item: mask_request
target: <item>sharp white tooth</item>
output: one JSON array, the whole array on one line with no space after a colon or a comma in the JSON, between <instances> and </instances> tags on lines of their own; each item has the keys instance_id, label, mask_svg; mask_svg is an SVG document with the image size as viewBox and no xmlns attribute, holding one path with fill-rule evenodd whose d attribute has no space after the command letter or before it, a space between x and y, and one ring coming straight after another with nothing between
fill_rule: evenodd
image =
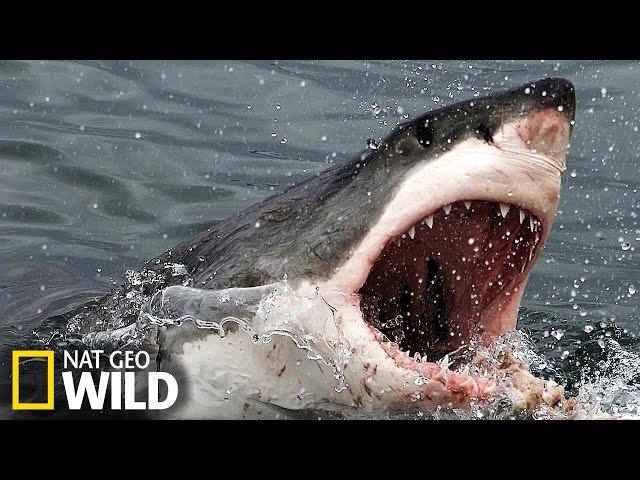
<instances>
[{"instance_id":1,"label":"sharp white tooth","mask_svg":"<svg viewBox=\"0 0 640 480\"><path fill-rule=\"evenodd\" d=\"M530 219L530 229L532 233L534 230L535 225L533 217L528 218Z\"/></svg>"},{"instance_id":2,"label":"sharp white tooth","mask_svg":"<svg viewBox=\"0 0 640 480\"><path fill-rule=\"evenodd\" d=\"M410 230L409 229L408 234L412 240L415 236L415 226L412 226Z\"/></svg>"},{"instance_id":3,"label":"sharp white tooth","mask_svg":"<svg viewBox=\"0 0 640 480\"><path fill-rule=\"evenodd\" d=\"M450 213L452 206L453 205L449 204L442 207L446 215L448 215Z\"/></svg>"},{"instance_id":4,"label":"sharp white tooth","mask_svg":"<svg viewBox=\"0 0 640 480\"><path fill-rule=\"evenodd\" d=\"M440 364L444 369L448 369L449 365L450 366L449 356L447 353L442 359L440 363Z\"/></svg>"},{"instance_id":5,"label":"sharp white tooth","mask_svg":"<svg viewBox=\"0 0 640 480\"><path fill-rule=\"evenodd\" d=\"M534 249L532 248L529 253L529 262L532 258Z\"/></svg>"},{"instance_id":6,"label":"sharp white tooth","mask_svg":"<svg viewBox=\"0 0 640 480\"><path fill-rule=\"evenodd\" d=\"M427 363L428 359L426 355L424 355L421 360L421 363Z\"/></svg>"},{"instance_id":7,"label":"sharp white tooth","mask_svg":"<svg viewBox=\"0 0 640 480\"><path fill-rule=\"evenodd\" d=\"M499 206L501 214L503 217L505 219L510 209L510 205L502 203L499 203Z\"/></svg>"},{"instance_id":8,"label":"sharp white tooth","mask_svg":"<svg viewBox=\"0 0 640 480\"><path fill-rule=\"evenodd\" d=\"M425 218L424 222L426 223L429 228L431 228L433 227L433 223L434 219L433 215L429 215L429 216Z\"/></svg>"},{"instance_id":9,"label":"sharp white tooth","mask_svg":"<svg viewBox=\"0 0 640 480\"><path fill-rule=\"evenodd\" d=\"M471 201L464 201L464 204L467 210L469 210L471 206Z\"/></svg>"},{"instance_id":10,"label":"sharp white tooth","mask_svg":"<svg viewBox=\"0 0 640 480\"><path fill-rule=\"evenodd\" d=\"M522 224L527 215L525 211L521 209L520 208L519 213L520 224Z\"/></svg>"},{"instance_id":11,"label":"sharp white tooth","mask_svg":"<svg viewBox=\"0 0 640 480\"><path fill-rule=\"evenodd\" d=\"M401 244L401 238L398 238L396 243L399 248Z\"/></svg>"},{"instance_id":12,"label":"sharp white tooth","mask_svg":"<svg viewBox=\"0 0 640 480\"><path fill-rule=\"evenodd\" d=\"M415 352L414 356L414 360L415 360L419 362L421 361L421 356L419 352Z\"/></svg>"}]
</instances>

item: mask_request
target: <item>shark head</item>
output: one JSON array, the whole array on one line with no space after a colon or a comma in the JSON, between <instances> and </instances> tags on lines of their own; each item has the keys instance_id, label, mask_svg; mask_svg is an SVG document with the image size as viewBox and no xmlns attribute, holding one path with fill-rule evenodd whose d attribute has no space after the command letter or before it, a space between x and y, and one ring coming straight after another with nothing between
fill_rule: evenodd
<instances>
[{"instance_id":1,"label":"shark head","mask_svg":"<svg viewBox=\"0 0 640 480\"><path fill-rule=\"evenodd\" d=\"M404 372L418 372L426 383L438 383L438 389L424 387L426 397L442 390L454 397L483 396L493 390L493 384L482 377L449 370L451 354L467 348L474 338L486 343L516 327L517 314L527 280L549 234L556 211L575 110L574 87L566 80L545 78L502 93L444 107L398 126L371 156L364 158L360 170L376 162L373 185L387 178L396 180L383 208L323 287L323 291L340 292L332 298L343 312L343 323L354 343L366 346L371 355Z\"/></svg>"},{"instance_id":2,"label":"shark head","mask_svg":"<svg viewBox=\"0 0 640 480\"><path fill-rule=\"evenodd\" d=\"M547 78L503 92L449 105L398 125L384 140L371 146L346 163L334 167L227 220L149 263L184 262L195 286L204 289L257 287L286 278L296 291L306 293L318 292L337 314L337 329L352 349L359 365L344 370L353 404L361 404L364 398L398 405L410 401L457 404L491 394L495 386L490 380L459 365L454 368L451 359L475 342L486 343L516 327L517 314L526 282L551 230L556 211L575 110L574 86L565 79ZM285 374L275 365L274 390L284 390L300 376L290 361Z\"/></svg>"}]
</instances>

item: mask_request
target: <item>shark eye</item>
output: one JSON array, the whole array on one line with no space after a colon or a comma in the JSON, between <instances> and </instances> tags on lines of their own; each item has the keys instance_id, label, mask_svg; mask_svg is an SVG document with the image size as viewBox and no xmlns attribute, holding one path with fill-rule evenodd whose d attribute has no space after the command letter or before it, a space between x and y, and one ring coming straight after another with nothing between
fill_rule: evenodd
<instances>
[{"instance_id":1,"label":"shark eye","mask_svg":"<svg viewBox=\"0 0 640 480\"><path fill-rule=\"evenodd\" d=\"M493 136L491 130L485 124L481 124L477 127L476 131L486 143L493 143Z\"/></svg>"},{"instance_id":2,"label":"shark eye","mask_svg":"<svg viewBox=\"0 0 640 480\"><path fill-rule=\"evenodd\" d=\"M419 124L416 130L416 137L420 145L426 148L432 144L433 140L433 133L431 128L429 124L429 120L427 120Z\"/></svg>"}]
</instances>

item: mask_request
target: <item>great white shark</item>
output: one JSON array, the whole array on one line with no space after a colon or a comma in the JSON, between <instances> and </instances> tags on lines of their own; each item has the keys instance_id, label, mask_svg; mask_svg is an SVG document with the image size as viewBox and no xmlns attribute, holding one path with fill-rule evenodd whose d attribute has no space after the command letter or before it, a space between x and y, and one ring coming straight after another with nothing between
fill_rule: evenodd
<instances>
[{"instance_id":1,"label":"great white shark","mask_svg":"<svg viewBox=\"0 0 640 480\"><path fill-rule=\"evenodd\" d=\"M113 330L124 338L151 318L159 368L172 372L181 382L181 402L169 413L178 418L257 418L270 411L345 410L372 414L432 410L443 407L460 407L499 395L505 386L473 357L474 350L515 329L522 294L532 269L550 233L556 211L575 112L574 85L562 78L545 78L505 91L439 108L397 125L387 137L351 158L249 208L151 260L120 289L77 310L73 328L90 337L98 318L116 319ZM562 399L561 387L534 379L515 359L505 359L501 369L509 372L510 386L519 386L521 408L556 404Z\"/></svg>"}]
</instances>

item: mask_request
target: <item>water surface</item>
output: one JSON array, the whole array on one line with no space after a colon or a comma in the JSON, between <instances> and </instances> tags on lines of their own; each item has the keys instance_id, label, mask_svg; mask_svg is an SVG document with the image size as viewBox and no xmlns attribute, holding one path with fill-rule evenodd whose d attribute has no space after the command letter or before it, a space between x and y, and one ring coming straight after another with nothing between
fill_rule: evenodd
<instances>
[{"instance_id":1,"label":"water surface","mask_svg":"<svg viewBox=\"0 0 640 480\"><path fill-rule=\"evenodd\" d=\"M55 263L70 267L80 279L94 281L107 287L122 283L125 270L140 268L144 261L256 202L349 157L366 145L367 139L384 137L397 122L438 107L546 76L563 76L575 83L577 100L576 121L556 224L526 289L520 326L531 334L538 352L547 360L538 365L540 375L554 377L575 391L594 380L602 390L612 385L624 389L625 400L617 402L635 412L639 374L640 328L638 310L640 227L640 131L640 62L615 61L411 61L102 62L0 61L0 287L11 285L26 267ZM0 343L9 348L21 333L35 327L27 320L1 316L8 302L0 290ZM33 298L47 296L36 282L32 283Z\"/></svg>"}]
</instances>

